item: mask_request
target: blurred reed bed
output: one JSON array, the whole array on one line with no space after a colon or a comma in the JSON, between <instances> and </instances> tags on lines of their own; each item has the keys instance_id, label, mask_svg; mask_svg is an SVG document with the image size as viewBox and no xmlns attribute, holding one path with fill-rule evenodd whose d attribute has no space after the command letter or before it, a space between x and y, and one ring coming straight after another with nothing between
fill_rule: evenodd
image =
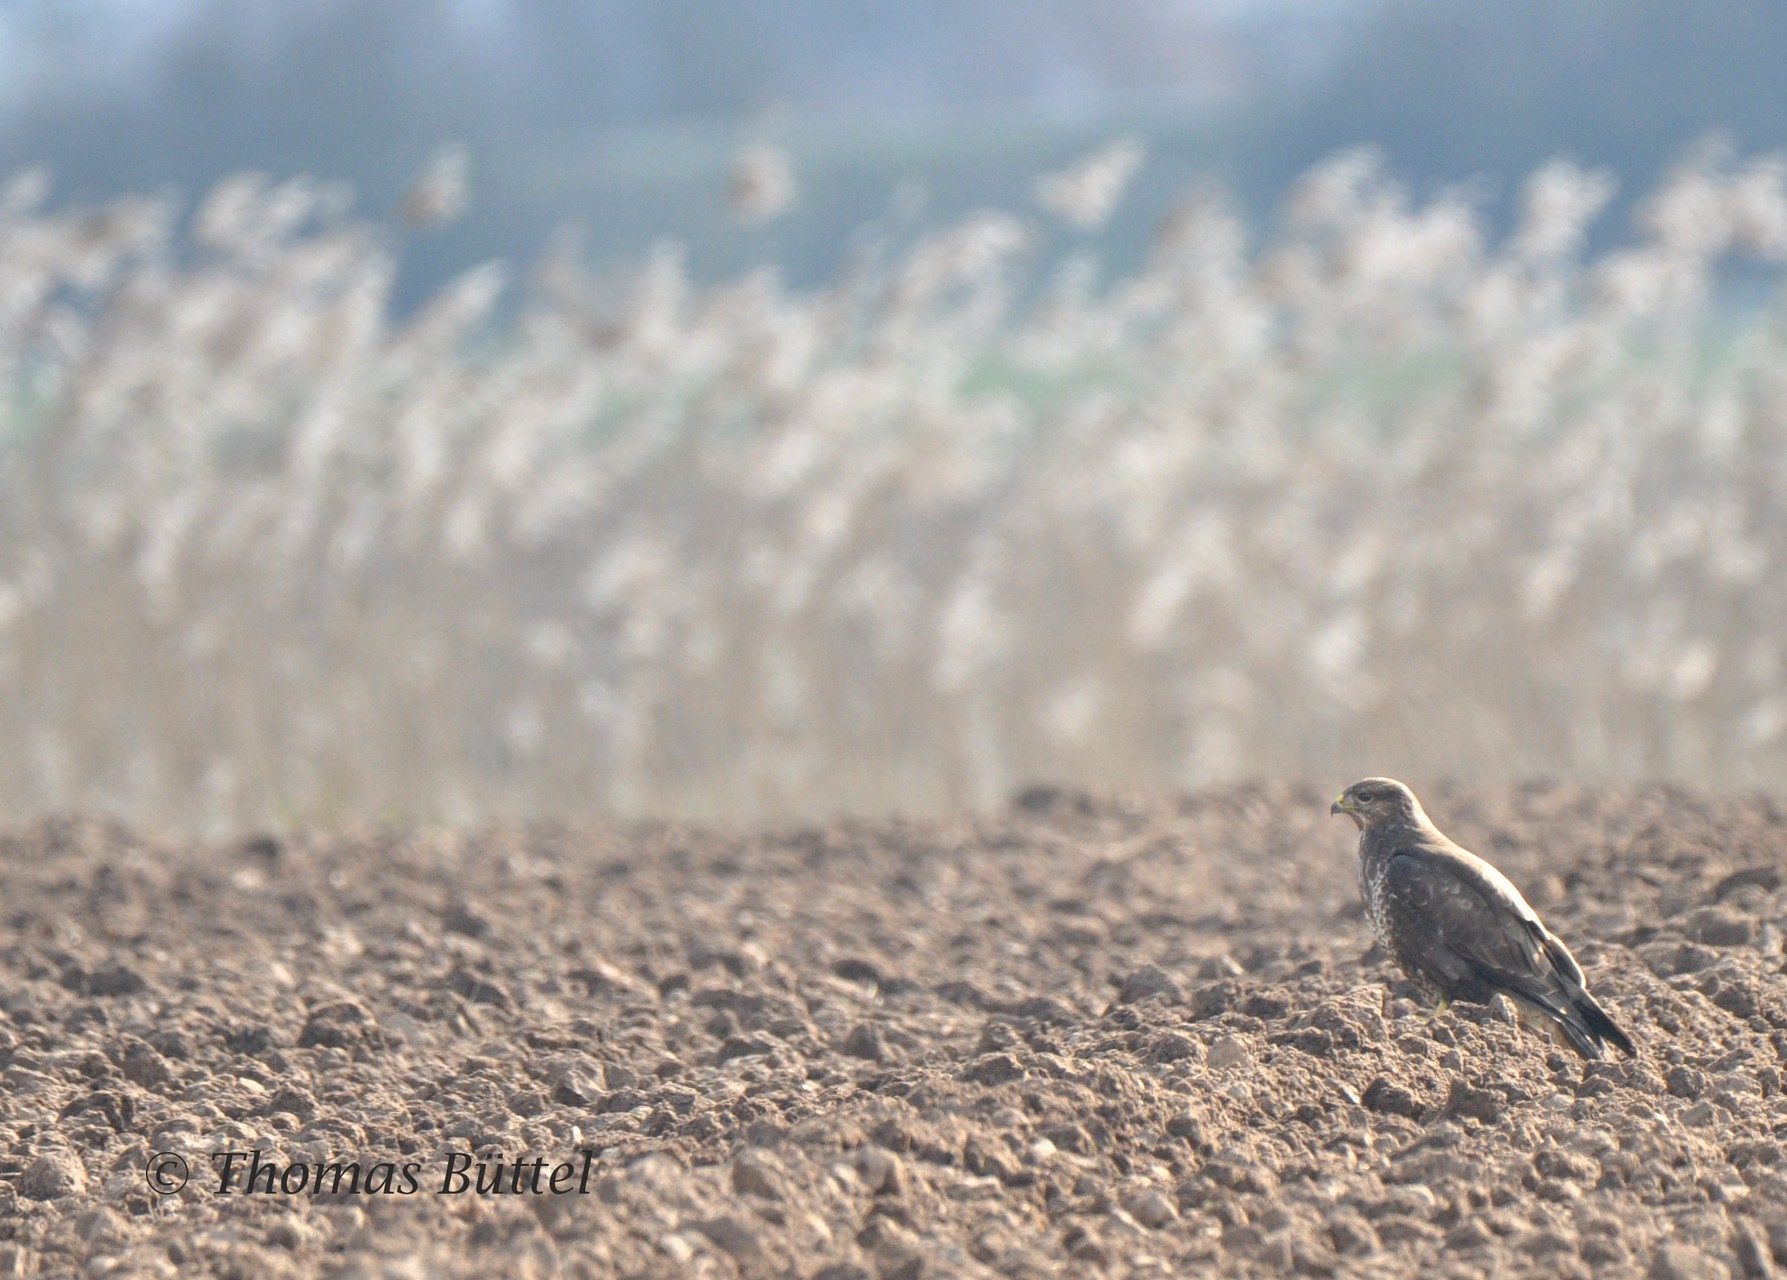
<instances>
[{"instance_id":1,"label":"blurred reed bed","mask_svg":"<svg viewBox=\"0 0 1787 1280\"><path fill-rule=\"evenodd\" d=\"M1787 772L1787 341L1778 305L1733 323L1715 295L1727 263L1769 280L1787 253L1787 170L1777 161L1698 156L1647 198L1623 247L1591 254L1583 233L1611 195L1606 178L1557 162L1531 177L1516 229L1496 236L1461 195L1414 203L1363 153L1312 172L1270 230L1249 228L1214 194L1188 197L1133 274L1103 278L1093 236L1142 157L1121 142L1038 184L1038 210L986 213L908 243L870 245L827 291L792 296L769 270L698 288L669 247L623 278L591 278L568 247L516 282L480 267L401 321L387 307L399 234L356 217L329 185L237 177L184 216L162 201L46 213L42 179L24 174L0 192L0 812L100 809L155 826L208 832L346 819L444 820L542 814L679 815L734 821L995 804L1032 779L1152 790L1261 775L1344 781L1370 771L1780 787ZM795 195L785 160L759 148L732 179L741 219L772 217ZM415 223L457 208L464 160L447 154L405 208ZM1084 246L1038 280L1030 249L1063 234Z\"/></svg>"}]
</instances>

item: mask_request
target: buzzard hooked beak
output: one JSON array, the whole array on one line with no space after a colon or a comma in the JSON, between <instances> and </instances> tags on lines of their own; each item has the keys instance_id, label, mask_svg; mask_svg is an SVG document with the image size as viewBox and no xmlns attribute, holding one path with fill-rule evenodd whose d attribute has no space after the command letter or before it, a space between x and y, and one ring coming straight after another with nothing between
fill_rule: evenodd
<instances>
[{"instance_id":1,"label":"buzzard hooked beak","mask_svg":"<svg viewBox=\"0 0 1787 1280\"><path fill-rule=\"evenodd\" d=\"M1332 802L1329 815L1350 814L1356 809L1356 803L1350 795L1344 793Z\"/></svg>"}]
</instances>

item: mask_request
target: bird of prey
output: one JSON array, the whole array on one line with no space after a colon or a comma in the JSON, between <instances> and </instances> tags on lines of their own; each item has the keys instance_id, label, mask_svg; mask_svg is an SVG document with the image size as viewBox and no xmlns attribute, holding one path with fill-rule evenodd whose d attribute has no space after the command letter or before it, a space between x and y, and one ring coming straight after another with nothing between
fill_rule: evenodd
<instances>
[{"instance_id":1,"label":"bird of prey","mask_svg":"<svg viewBox=\"0 0 1787 1280\"><path fill-rule=\"evenodd\" d=\"M1359 880L1367 912L1378 941L1437 1011L1456 1000L1487 1004L1499 993L1511 999L1524 1020L1554 1029L1585 1059L1598 1059L1609 1042L1629 1057L1636 1053L1632 1042L1588 992L1582 971L1564 943L1549 931L1515 886L1492 865L1452 842L1435 827L1408 786L1389 778L1370 778L1352 784L1333 802L1330 813L1350 816L1360 828Z\"/></svg>"}]
</instances>

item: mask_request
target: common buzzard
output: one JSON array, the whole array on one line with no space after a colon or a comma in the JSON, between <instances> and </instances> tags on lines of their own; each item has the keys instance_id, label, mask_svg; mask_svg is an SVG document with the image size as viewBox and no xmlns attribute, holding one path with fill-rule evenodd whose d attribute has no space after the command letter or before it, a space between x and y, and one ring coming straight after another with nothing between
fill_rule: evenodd
<instances>
[{"instance_id":1,"label":"common buzzard","mask_svg":"<svg viewBox=\"0 0 1787 1280\"><path fill-rule=\"evenodd\" d=\"M1487 1004L1499 993L1510 998L1525 1020L1553 1026L1583 1058L1598 1059L1609 1042L1631 1057L1634 1044L1587 991L1582 971L1564 943L1549 931L1513 884L1489 863L1453 843L1433 825L1409 787L1392 779L1370 778L1351 785L1333 802L1331 813L1349 815L1360 828L1359 879L1368 915L1379 942L1426 998L1442 1011L1452 1000Z\"/></svg>"}]
</instances>

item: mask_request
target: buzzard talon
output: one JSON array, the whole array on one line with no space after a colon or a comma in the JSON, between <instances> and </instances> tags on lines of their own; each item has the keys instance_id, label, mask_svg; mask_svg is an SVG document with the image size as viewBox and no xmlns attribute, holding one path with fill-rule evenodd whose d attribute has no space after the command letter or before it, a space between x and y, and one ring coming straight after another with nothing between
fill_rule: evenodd
<instances>
[{"instance_id":1,"label":"buzzard talon","mask_svg":"<svg viewBox=\"0 0 1787 1280\"><path fill-rule=\"evenodd\" d=\"M1411 791L1402 782L1373 777L1352 785L1334 801L1329 812L1351 817L1360 829L1359 878L1368 916L1380 943L1433 1007L1430 1018L1444 1012L1453 1000L1488 1004L1498 993L1511 999L1523 1023L1540 1027L1587 1059L1600 1059L1607 1043L1634 1057L1635 1045L1588 992L1581 969L1563 942L1550 933L1516 888L1490 864L1453 843L1435 828Z\"/></svg>"}]
</instances>

